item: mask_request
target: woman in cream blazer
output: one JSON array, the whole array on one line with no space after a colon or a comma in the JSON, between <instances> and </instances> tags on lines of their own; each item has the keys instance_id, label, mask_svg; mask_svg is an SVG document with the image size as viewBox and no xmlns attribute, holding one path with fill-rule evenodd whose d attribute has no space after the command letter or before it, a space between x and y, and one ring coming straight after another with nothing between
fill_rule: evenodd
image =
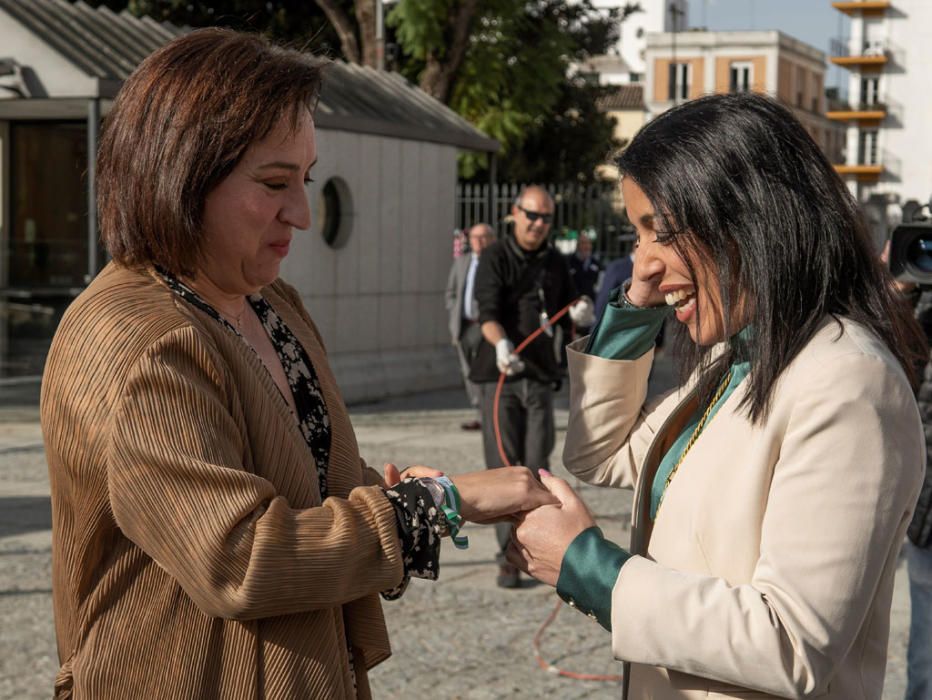
<instances>
[{"instance_id":1,"label":"woman in cream blazer","mask_svg":"<svg viewBox=\"0 0 932 700\"><path fill-rule=\"evenodd\" d=\"M633 699L823 697L839 700L877 700L882 694L895 566L921 481L924 464L923 434L911 387L921 336L872 253L854 202L810 137L788 111L764 96L732 95L703 98L672 110L646 126L619 159L625 205L639 238L633 279L616 296L590 337L579 340L569 351L571 404L564 458L568 470L591 484L635 489L629 549L605 540L586 508L565 482L550 477L543 481L563 502L528 514L516 530L508 556L531 574L556 586L560 596L610 629L613 654L626 663L626 696ZM671 314L676 316L685 379L680 388L650 403L645 400L656 331Z\"/></svg>"}]
</instances>

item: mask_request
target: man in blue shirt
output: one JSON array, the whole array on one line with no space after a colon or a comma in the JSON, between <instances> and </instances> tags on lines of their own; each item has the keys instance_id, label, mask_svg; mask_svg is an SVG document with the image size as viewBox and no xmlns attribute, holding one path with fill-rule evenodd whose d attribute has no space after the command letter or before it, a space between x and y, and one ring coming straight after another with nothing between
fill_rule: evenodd
<instances>
[{"instance_id":1,"label":"man in blue shirt","mask_svg":"<svg viewBox=\"0 0 932 700\"><path fill-rule=\"evenodd\" d=\"M486 223L477 223L468 230L469 253L456 257L450 270L445 295L446 308L449 313L449 326L452 344L456 347L467 395L472 406L479 410L480 396L478 386L469 379L470 366L483 339L479 324L479 309L475 297L475 280L480 256L483 250L495 241L494 229ZM480 430L481 422L478 418L461 424L462 430Z\"/></svg>"}]
</instances>

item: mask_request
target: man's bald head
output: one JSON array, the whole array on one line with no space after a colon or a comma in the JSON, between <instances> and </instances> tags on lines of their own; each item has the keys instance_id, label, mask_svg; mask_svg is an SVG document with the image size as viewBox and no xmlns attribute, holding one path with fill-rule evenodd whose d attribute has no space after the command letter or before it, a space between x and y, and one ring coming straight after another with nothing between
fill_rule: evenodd
<instances>
[{"instance_id":1,"label":"man's bald head","mask_svg":"<svg viewBox=\"0 0 932 700\"><path fill-rule=\"evenodd\" d=\"M513 208L512 213L515 223L515 238L521 248L529 251L538 249L546 242L552 222L554 209L554 202L549 193L541 187L536 185L532 185L523 189L519 195Z\"/></svg>"}]
</instances>

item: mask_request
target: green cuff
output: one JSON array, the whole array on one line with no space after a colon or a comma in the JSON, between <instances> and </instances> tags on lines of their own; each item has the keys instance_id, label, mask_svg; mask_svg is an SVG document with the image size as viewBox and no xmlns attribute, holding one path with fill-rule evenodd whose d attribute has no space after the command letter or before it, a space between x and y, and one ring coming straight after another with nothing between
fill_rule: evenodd
<instances>
[{"instance_id":1,"label":"green cuff","mask_svg":"<svg viewBox=\"0 0 932 700\"><path fill-rule=\"evenodd\" d=\"M654 346L655 339L661 330L664 322L672 310L671 306L649 307L635 307L623 304L621 300L622 288L615 290L601 317L590 336L585 352L605 359L618 360L635 360L642 356Z\"/></svg>"},{"instance_id":2,"label":"green cuff","mask_svg":"<svg viewBox=\"0 0 932 700\"><path fill-rule=\"evenodd\" d=\"M598 621L606 630L611 631L611 614L612 592L621 567L632 555L612 542L606 540L600 528L593 526L580 533L569 546L563 558L557 584L557 593L566 603Z\"/></svg>"}]
</instances>

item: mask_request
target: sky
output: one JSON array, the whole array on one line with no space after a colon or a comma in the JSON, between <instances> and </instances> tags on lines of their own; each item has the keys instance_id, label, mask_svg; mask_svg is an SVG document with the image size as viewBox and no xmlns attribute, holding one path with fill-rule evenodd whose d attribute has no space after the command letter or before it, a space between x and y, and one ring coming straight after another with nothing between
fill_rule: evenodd
<instances>
[{"instance_id":1,"label":"sky","mask_svg":"<svg viewBox=\"0 0 932 700\"><path fill-rule=\"evenodd\" d=\"M830 0L689 0L690 27L706 26L709 30L761 30L776 29L813 46L829 54L830 40L847 32L846 18L842 13L832 8ZM827 85L837 85L836 72L841 69L834 68L829 71Z\"/></svg>"},{"instance_id":2,"label":"sky","mask_svg":"<svg viewBox=\"0 0 932 700\"><path fill-rule=\"evenodd\" d=\"M840 33L839 18L845 18L843 14L831 7L830 0L689 0L690 26L707 26L710 30L777 29L827 52L829 47L829 40Z\"/></svg>"}]
</instances>

